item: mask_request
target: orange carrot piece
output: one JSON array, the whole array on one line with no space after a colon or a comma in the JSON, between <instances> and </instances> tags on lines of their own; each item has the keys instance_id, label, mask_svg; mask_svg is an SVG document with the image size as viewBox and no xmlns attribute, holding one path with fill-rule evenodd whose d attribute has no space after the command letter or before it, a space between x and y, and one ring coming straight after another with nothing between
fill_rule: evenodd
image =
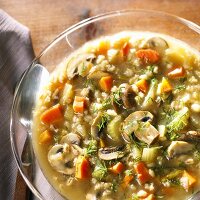
<instances>
[{"instance_id":1,"label":"orange carrot piece","mask_svg":"<svg viewBox=\"0 0 200 200\"><path fill-rule=\"evenodd\" d=\"M123 46L122 48L123 56L128 56L129 50L130 52L130 45L127 41Z\"/></svg>"},{"instance_id":2,"label":"orange carrot piece","mask_svg":"<svg viewBox=\"0 0 200 200\"><path fill-rule=\"evenodd\" d=\"M145 79L143 79L139 80L136 84L136 85L140 91L141 91L146 94L149 88L149 84L148 83Z\"/></svg>"},{"instance_id":3,"label":"orange carrot piece","mask_svg":"<svg viewBox=\"0 0 200 200\"><path fill-rule=\"evenodd\" d=\"M134 178L134 176L132 175L125 175L124 179L123 180L121 185L123 189L124 187L124 189L127 188L127 187L131 182Z\"/></svg>"},{"instance_id":4,"label":"orange carrot piece","mask_svg":"<svg viewBox=\"0 0 200 200\"><path fill-rule=\"evenodd\" d=\"M197 181L197 179L190 174L185 170L184 170L183 174L180 180L181 184L186 191L188 191Z\"/></svg>"},{"instance_id":5,"label":"orange carrot piece","mask_svg":"<svg viewBox=\"0 0 200 200\"><path fill-rule=\"evenodd\" d=\"M89 160L85 157L83 156L79 156L77 160L76 165L75 177L79 179L89 179L91 176L91 169Z\"/></svg>"},{"instance_id":6,"label":"orange carrot piece","mask_svg":"<svg viewBox=\"0 0 200 200\"><path fill-rule=\"evenodd\" d=\"M184 68L181 66L175 66L177 67L172 67L174 68L170 70L167 74L168 77L172 79L176 79L183 78L186 76L186 72Z\"/></svg>"},{"instance_id":7,"label":"orange carrot piece","mask_svg":"<svg viewBox=\"0 0 200 200\"><path fill-rule=\"evenodd\" d=\"M40 118L43 123L48 124L52 124L59 121L63 119L62 106L60 104L56 104L56 105L43 112Z\"/></svg>"},{"instance_id":8,"label":"orange carrot piece","mask_svg":"<svg viewBox=\"0 0 200 200\"><path fill-rule=\"evenodd\" d=\"M171 92L173 88L169 81L165 78L163 76L161 84L161 93Z\"/></svg>"},{"instance_id":9,"label":"orange carrot piece","mask_svg":"<svg viewBox=\"0 0 200 200\"><path fill-rule=\"evenodd\" d=\"M104 76L106 77L102 77L99 82L99 84L102 90L106 92L109 92L111 90L113 82L113 78L110 76Z\"/></svg>"},{"instance_id":10,"label":"orange carrot piece","mask_svg":"<svg viewBox=\"0 0 200 200\"><path fill-rule=\"evenodd\" d=\"M76 96L75 97L73 104L73 108L74 112L79 113L83 113L84 112L85 104L85 98L84 97Z\"/></svg>"},{"instance_id":11,"label":"orange carrot piece","mask_svg":"<svg viewBox=\"0 0 200 200\"><path fill-rule=\"evenodd\" d=\"M112 173L116 174L120 174L124 169L124 164L121 162L116 163L114 166L113 166L110 168L109 169Z\"/></svg>"},{"instance_id":12,"label":"orange carrot piece","mask_svg":"<svg viewBox=\"0 0 200 200\"><path fill-rule=\"evenodd\" d=\"M157 63L155 62L159 61L160 57L157 51L150 49L141 49L136 52L136 57L140 58L144 63Z\"/></svg>"},{"instance_id":13,"label":"orange carrot piece","mask_svg":"<svg viewBox=\"0 0 200 200\"><path fill-rule=\"evenodd\" d=\"M53 136L51 132L47 130L46 130L40 134L39 139L39 143L42 144L48 144L52 142Z\"/></svg>"},{"instance_id":14,"label":"orange carrot piece","mask_svg":"<svg viewBox=\"0 0 200 200\"><path fill-rule=\"evenodd\" d=\"M148 171L148 170L145 165L144 162L138 162L138 163L134 165L134 168L137 174L137 177L140 183L143 184L147 182L152 178Z\"/></svg>"},{"instance_id":15,"label":"orange carrot piece","mask_svg":"<svg viewBox=\"0 0 200 200\"><path fill-rule=\"evenodd\" d=\"M103 40L99 42L99 45L96 51L96 54L99 55L105 55L110 47L110 42L107 40L103 41L105 40Z\"/></svg>"}]
</instances>

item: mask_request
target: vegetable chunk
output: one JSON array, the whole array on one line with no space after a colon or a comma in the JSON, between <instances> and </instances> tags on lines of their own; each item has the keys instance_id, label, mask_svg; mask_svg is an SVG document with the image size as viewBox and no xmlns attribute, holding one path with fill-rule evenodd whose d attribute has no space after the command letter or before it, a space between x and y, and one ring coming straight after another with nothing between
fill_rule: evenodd
<instances>
[{"instance_id":1,"label":"vegetable chunk","mask_svg":"<svg viewBox=\"0 0 200 200\"><path fill-rule=\"evenodd\" d=\"M46 130L40 134L39 139L39 143L42 144L48 144L52 142L53 138L53 136L51 132L47 130Z\"/></svg>"},{"instance_id":2,"label":"vegetable chunk","mask_svg":"<svg viewBox=\"0 0 200 200\"><path fill-rule=\"evenodd\" d=\"M43 123L48 124L52 124L59 121L63 119L62 106L59 104L56 105L50 108L43 113L42 114L40 118Z\"/></svg>"},{"instance_id":3,"label":"vegetable chunk","mask_svg":"<svg viewBox=\"0 0 200 200\"><path fill-rule=\"evenodd\" d=\"M89 179L91 176L91 169L89 160L85 157L83 156L79 156L76 163L76 168L75 177L79 179Z\"/></svg>"},{"instance_id":4,"label":"vegetable chunk","mask_svg":"<svg viewBox=\"0 0 200 200\"><path fill-rule=\"evenodd\" d=\"M110 92L110 91L112 87L113 82L113 78L110 76L105 76L107 77L102 77L99 82L99 84L102 90L106 92Z\"/></svg>"},{"instance_id":5,"label":"vegetable chunk","mask_svg":"<svg viewBox=\"0 0 200 200\"><path fill-rule=\"evenodd\" d=\"M136 170L138 181L139 179L140 184L143 184L147 182L152 178L148 171L147 167L145 166L144 162L140 162L134 165L135 172Z\"/></svg>"},{"instance_id":6,"label":"vegetable chunk","mask_svg":"<svg viewBox=\"0 0 200 200\"><path fill-rule=\"evenodd\" d=\"M181 66L176 66L178 67L175 67L171 70L168 72L167 76L172 79L177 79L184 78L186 75L185 69Z\"/></svg>"},{"instance_id":7,"label":"vegetable chunk","mask_svg":"<svg viewBox=\"0 0 200 200\"><path fill-rule=\"evenodd\" d=\"M83 113L84 112L85 104L85 98L83 97L75 96L74 103L73 101L73 106L74 112L79 113Z\"/></svg>"},{"instance_id":8,"label":"vegetable chunk","mask_svg":"<svg viewBox=\"0 0 200 200\"><path fill-rule=\"evenodd\" d=\"M197 181L197 179L190 174L185 170L184 170L183 174L180 180L181 184L186 191L188 191Z\"/></svg>"},{"instance_id":9,"label":"vegetable chunk","mask_svg":"<svg viewBox=\"0 0 200 200\"><path fill-rule=\"evenodd\" d=\"M150 49L141 49L136 52L136 56L141 59L144 63L155 63L159 61L160 57L158 52L154 50Z\"/></svg>"}]
</instances>

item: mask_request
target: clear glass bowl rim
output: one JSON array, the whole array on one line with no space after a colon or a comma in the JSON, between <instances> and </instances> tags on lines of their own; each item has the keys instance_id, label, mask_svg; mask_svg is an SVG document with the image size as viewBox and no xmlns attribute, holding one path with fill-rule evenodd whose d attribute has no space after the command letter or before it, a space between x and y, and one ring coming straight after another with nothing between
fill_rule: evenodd
<instances>
[{"instance_id":1,"label":"clear glass bowl rim","mask_svg":"<svg viewBox=\"0 0 200 200\"><path fill-rule=\"evenodd\" d=\"M40 193L33 185L29 180L24 173L21 168L21 162L20 157L17 152L16 149L16 145L14 137L14 130L13 123L15 111L16 99L20 87L24 79L29 72L31 68L33 68L35 63L52 47L58 42L69 34L72 33L78 29L87 25L91 23L95 22L112 17L137 13L146 13L154 15L166 17L166 18L175 20L180 23L181 23L187 27L200 35L200 26L193 22L178 16L161 11L144 9L128 9L124 10L120 10L108 12L91 17L83 20L71 26L59 34L43 49L39 55L35 57L30 65L24 73L18 83L14 94L13 101L11 109L10 126L10 134L11 146L17 166L23 178L30 189L34 194L35 196L41 200L44 200L44 198Z\"/></svg>"}]
</instances>

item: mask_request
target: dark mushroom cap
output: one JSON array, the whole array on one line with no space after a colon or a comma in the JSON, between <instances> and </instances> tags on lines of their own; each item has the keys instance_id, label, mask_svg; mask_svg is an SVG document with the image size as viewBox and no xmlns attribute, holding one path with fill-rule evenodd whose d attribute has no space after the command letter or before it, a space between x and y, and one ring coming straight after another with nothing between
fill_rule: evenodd
<instances>
[{"instance_id":1,"label":"dark mushroom cap","mask_svg":"<svg viewBox=\"0 0 200 200\"><path fill-rule=\"evenodd\" d=\"M125 146L119 146L117 147L112 147L100 148L98 152L98 155L100 159L105 160L111 160L121 158L125 155Z\"/></svg>"},{"instance_id":2,"label":"dark mushroom cap","mask_svg":"<svg viewBox=\"0 0 200 200\"><path fill-rule=\"evenodd\" d=\"M123 104L126 109L129 109L135 106L136 105L135 98L136 95L131 86L127 84L125 88L125 90L122 96L122 98Z\"/></svg>"},{"instance_id":3,"label":"dark mushroom cap","mask_svg":"<svg viewBox=\"0 0 200 200\"><path fill-rule=\"evenodd\" d=\"M162 54L169 46L168 44L163 38L159 37L153 37L149 39L148 39L146 43L146 47L152 49L156 50L158 53Z\"/></svg>"}]
</instances>

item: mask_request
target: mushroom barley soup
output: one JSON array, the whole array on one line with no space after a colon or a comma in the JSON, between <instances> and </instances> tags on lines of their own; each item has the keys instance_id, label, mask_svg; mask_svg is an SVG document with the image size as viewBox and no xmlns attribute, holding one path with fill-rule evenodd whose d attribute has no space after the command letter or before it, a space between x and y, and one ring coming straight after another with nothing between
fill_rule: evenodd
<instances>
[{"instance_id":1,"label":"mushroom barley soup","mask_svg":"<svg viewBox=\"0 0 200 200\"><path fill-rule=\"evenodd\" d=\"M62 195L70 200L141 200L152 200L161 199L165 200L186 199L200 187L200 57L198 52L186 44L168 36L155 33L142 32L123 32L115 35L104 37L86 44L65 59L52 74L49 83L44 89L38 100L34 114L33 141L34 149L42 171L49 181Z\"/></svg>"}]
</instances>

